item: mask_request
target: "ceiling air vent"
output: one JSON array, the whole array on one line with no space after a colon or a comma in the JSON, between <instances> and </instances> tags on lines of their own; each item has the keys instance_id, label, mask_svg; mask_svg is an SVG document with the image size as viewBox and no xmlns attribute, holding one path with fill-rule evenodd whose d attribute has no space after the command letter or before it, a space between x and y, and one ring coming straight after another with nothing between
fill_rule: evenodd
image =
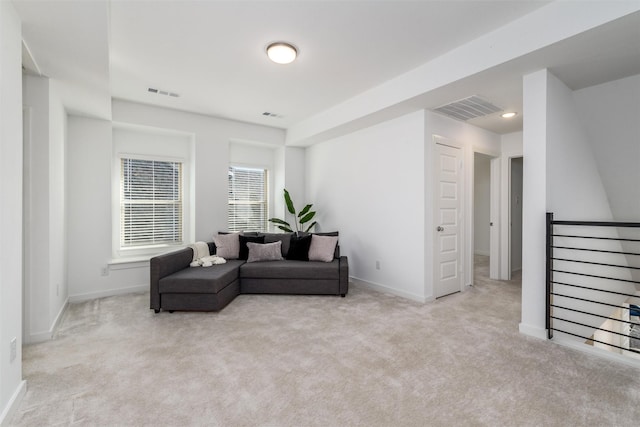
<instances>
[{"instance_id":1,"label":"ceiling air vent","mask_svg":"<svg viewBox=\"0 0 640 427\"><path fill-rule=\"evenodd\" d=\"M179 94L172 92L161 90L154 88L148 88L148 92L166 96L176 97L176 98L180 96Z\"/></svg>"},{"instance_id":2,"label":"ceiling air vent","mask_svg":"<svg viewBox=\"0 0 640 427\"><path fill-rule=\"evenodd\" d=\"M466 121L474 118L481 117L498 112L503 111L503 109L493 104L477 95L475 95L439 107L433 110L435 111L448 116L459 120Z\"/></svg>"}]
</instances>

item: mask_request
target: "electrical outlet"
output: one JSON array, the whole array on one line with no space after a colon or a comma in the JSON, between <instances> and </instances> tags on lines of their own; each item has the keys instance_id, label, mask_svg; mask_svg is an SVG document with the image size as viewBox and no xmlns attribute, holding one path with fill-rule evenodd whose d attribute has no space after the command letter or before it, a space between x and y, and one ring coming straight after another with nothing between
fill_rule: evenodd
<instances>
[{"instance_id":1,"label":"electrical outlet","mask_svg":"<svg viewBox=\"0 0 640 427\"><path fill-rule=\"evenodd\" d=\"M10 342L10 363L14 361L16 359L17 353L17 339L15 336Z\"/></svg>"},{"instance_id":2,"label":"electrical outlet","mask_svg":"<svg viewBox=\"0 0 640 427\"><path fill-rule=\"evenodd\" d=\"M108 276L109 273L108 266L103 266L101 269L101 275L104 276Z\"/></svg>"},{"instance_id":3,"label":"electrical outlet","mask_svg":"<svg viewBox=\"0 0 640 427\"><path fill-rule=\"evenodd\" d=\"M376 270L380 270L380 261L377 260L375 266L376 264Z\"/></svg>"}]
</instances>

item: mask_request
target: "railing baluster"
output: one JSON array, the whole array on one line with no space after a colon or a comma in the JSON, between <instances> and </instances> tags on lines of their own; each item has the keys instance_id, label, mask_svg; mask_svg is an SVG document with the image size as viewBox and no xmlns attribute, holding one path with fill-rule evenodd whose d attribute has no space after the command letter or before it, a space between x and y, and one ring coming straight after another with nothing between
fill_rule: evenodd
<instances>
[{"instance_id":1,"label":"railing baluster","mask_svg":"<svg viewBox=\"0 0 640 427\"><path fill-rule=\"evenodd\" d=\"M547 234L546 239L546 296L547 294L546 303L546 325L548 340L553 338L552 320L551 313L552 285L553 273L552 269L553 247L553 213L546 213L546 230Z\"/></svg>"}]
</instances>

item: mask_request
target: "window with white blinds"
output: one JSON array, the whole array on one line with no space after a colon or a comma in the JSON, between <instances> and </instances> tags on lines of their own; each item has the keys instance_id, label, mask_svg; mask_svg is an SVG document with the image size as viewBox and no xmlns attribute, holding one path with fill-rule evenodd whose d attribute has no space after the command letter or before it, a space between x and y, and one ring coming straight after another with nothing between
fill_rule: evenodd
<instances>
[{"instance_id":1,"label":"window with white blinds","mask_svg":"<svg viewBox=\"0 0 640 427\"><path fill-rule=\"evenodd\" d=\"M146 160L127 158L121 158L120 223L120 244L122 248L167 244L182 244L183 238L182 163L178 162Z\"/></svg>"},{"instance_id":2,"label":"window with white blinds","mask_svg":"<svg viewBox=\"0 0 640 427\"><path fill-rule=\"evenodd\" d=\"M244 167L230 166L228 174L228 196L229 212L228 223L229 231L266 231L268 218L267 173L267 169L250 168Z\"/></svg>"}]
</instances>

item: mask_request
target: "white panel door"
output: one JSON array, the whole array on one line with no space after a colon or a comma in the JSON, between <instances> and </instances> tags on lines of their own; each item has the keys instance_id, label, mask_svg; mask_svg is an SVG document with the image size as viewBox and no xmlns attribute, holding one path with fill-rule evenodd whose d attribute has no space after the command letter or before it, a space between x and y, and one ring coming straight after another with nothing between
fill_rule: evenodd
<instances>
[{"instance_id":1,"label":"white panel door","mask_svg":"<svg viewBox=\"0 0 640 427\"><path fill-rule=\"evenodd\" d=\"M462 252L461 243L461 209L462 205L461 194L462 180L461 176L462 166L462 156L461 149L437 143L435 153L435 183L436 187L434 205L434 216L436 229L435 233L434 290L436 298L461 291L463 281L461 256Z\"/></svg>"}]
</instances>

